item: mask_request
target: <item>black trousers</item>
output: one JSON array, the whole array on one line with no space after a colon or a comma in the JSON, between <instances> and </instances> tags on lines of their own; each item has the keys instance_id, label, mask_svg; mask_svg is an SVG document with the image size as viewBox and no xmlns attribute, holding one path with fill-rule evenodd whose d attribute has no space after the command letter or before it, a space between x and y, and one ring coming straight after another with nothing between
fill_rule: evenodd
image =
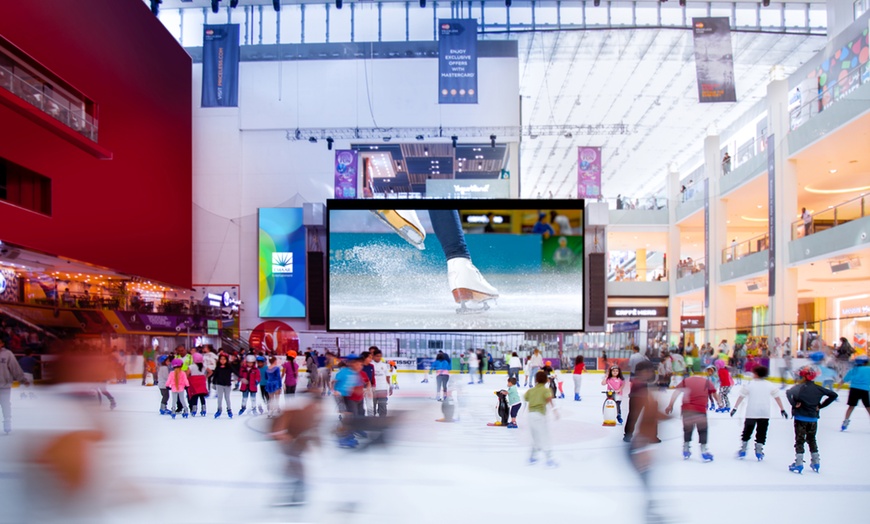
<instances>
[{"instance_id":1,"label":"black trousers","mask_svg":"<svg viewBox=\"0 0 870 524\"><path fill-rule=\"evenodd\" d=\"M804 443L808 444L810 449L811 453L818 453L818 448L816 438L818 424L815 422L810 422L795 420L794 422L795 434L795 452L801 454L805 452Z\"/></svg>"},{"instance_id":2,"label":"black trousers","mask_svg":"<svg viewBox=\"0 0 870 524\"><path fill-rule=\"evenodd\" d=\"M769 419L765 418L747 418L744 423L744 427L742 435L742 441L747 442L749 441L752 435L753 431L755 431L755 441L759 444L765 444L769 425Z\"/></svg>"},{"instance_id":3,"label":"black trousers","mask_svg":"<svg viewBox=\"0 0 870 524\"><path fill-rule=\"evenodd\" d=\"M637 422L643 409L643 399L638 396L629 396L629 400L627 418L625 424L625 436L630 437L632 436Z\"/></svg>"},{"instance_id":4,"label":"black trousers","mask_svg":"<svg viewBox=\"0 0 870 524\"><path fill-rule=\"evenodd\" d=\"M686 443L691 442L692 436L696 427L699 435L699 442L703 445L707 444L708 436L708 425L706 413L701 413L683 410L682 414L682 418L684 433L684 442Z\"/></svg>"}]
</instances>

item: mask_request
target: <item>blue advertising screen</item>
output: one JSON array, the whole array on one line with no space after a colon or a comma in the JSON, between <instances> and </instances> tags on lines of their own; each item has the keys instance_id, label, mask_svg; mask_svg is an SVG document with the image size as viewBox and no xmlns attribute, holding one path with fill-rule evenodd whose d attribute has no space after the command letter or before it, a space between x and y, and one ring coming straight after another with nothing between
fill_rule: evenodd
<instances>
[{"instance_id":1,"label":"blue advertising screen","mask_svg":"<svg viewBox=\"0 0 870 524\"><path fill-rule=\"evenodd\" d=\"M305 302L306 294L306 233L303 223L303 213L301 208L260 208L258 217L259 229L259 318L304 318L306 314Z\"/></svg>"}]
</instances>

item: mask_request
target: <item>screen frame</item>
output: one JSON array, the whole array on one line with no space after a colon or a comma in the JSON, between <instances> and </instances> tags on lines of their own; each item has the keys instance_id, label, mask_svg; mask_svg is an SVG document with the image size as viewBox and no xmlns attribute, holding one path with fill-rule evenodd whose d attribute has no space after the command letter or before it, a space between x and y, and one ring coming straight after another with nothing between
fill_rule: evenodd
<instances>
[{"instance_id":1,"label":"screen frame","mask_svg":"<svg viewBox=\"0 0 870 524\"><path fill-rule=\"evenodd\" d=\"M404 333L549 333L557 332L586 333L588 272L585 217L587 212L585 199L497 199L473 198L453 199L407 198L371 198L369 199L327 199L325 208L326 266L324 285L325 289L326 332L343 333L387 332ZM569 327L564 329L550 328L513 330L501 328L486 329L414 328L369 328L351 329L344 327L338 328L331 326L330 269L330 230L331 210L368 210L385 207L387 203L389 208L402 210L441 209L478 210L495 209L532 210L542 211L564 209L580 209L582 222L579 226L583 240L582 270L579 276L582 282L580 297L582 312L578 327Z\"/></svg>"}]
</instances>

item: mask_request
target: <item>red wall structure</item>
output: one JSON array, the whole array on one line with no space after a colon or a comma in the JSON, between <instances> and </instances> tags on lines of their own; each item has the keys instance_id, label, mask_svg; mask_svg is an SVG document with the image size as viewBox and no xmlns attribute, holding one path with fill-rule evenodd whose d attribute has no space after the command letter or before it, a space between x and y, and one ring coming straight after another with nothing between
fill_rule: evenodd
<instances>
[{"instance_id":1,"label":"red wall structure","mask_svg":"<svg viewBox=\"0 0 870 524\"><path fill-rule=\"evenodd\" d=\"M192 115L191 58L140 0L43 0L5 2L0 17L0 35L98 104L99 146L111 153L112 158L104 161L5 105L0 104L0 156L51 179L52 215L48 217L0 202L0 240L60 256L72 258L181 287L192 287Z\"/></svg>"}]
</instances>

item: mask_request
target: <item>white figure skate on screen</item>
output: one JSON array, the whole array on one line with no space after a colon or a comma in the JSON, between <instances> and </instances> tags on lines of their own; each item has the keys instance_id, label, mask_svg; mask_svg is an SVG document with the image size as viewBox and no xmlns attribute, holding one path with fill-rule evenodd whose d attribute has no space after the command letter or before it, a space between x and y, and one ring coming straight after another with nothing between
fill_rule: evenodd
<instances>
[{"instance_id":1,"label":"white figure skate on screen","mask_svg":"<svg viewBox=\"0 0 870 524\"><path fill-rule=\"evenodd\" d=\"M489 302L497 299L499 295L497 289L488 283L478 270L472 263L470 259L464 258L454 258L447 261L448 269L448 282L456 303L461 304L456 313L464 313L485 311L489 309Z\"/></svg>"},{"instance_id":2,"label":"white figure skate on screen","mask_svg":"<svg viewBox=\"0 0 870 524\"><path fill-rule=\"evenodd\" d=\"M376 215L380 220L413 246L421 250L425 249L424 243L426 235L425 231L419 219L415 210L372 210L372 213Z\"/></svg>"}]
</instances>

